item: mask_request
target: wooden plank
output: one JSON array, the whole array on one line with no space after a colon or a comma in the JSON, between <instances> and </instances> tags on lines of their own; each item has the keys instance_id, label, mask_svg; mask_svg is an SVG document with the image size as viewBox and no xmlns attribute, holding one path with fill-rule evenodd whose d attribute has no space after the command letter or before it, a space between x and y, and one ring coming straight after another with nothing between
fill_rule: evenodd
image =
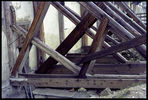
<instances>
[{"instance_id":1,"label":"wooden plank","mask_svg":"<svg viewBox=\"0 0 148 100\"><path fill-rule=\"evenodd\" d=\"M108 74L115 74L130 75L134 75L141 74L146 72L146 62L145 64L141 63L137 63L121 64L104 64L96 63L94 66L93 70L92 68L92 73L95 74L105 74L103 73ZM61 75L66 74L73 74L73 72L72 72L64 67L65 66L59 65L55 65L54 68L50 74L63 74ZM81 64L80 67L82 66Z\"/></svg>"},{"instance_id":2,"label":"wooden plank","mask_svg":"<svg viewBox=\"0 0 148 100\"><path fill-rule=\"evenodd\" d=\"M146 79L146 74L138 75L124 75L118 74L120 75L114 74L96 74L92 75L88 75L88 78L92 78L105 79ZM29 78L77 78L77 75L69 74L63 74L65 75L59 74L25 74L22 73L18 74L22 77ZM79 79L81 79L80 77Z\"/></svg>"},{"instance_id":3,"label":"wooden plank","mask_svg":"<svg viewBox=\"0 0 148 100\"><path fill-rule=\"evenodd\" d=\"M87 30L87 28L94 24L94 23L96 20L91 14L87 14L83 19L75 28L66 38L57 48L56 51L63 55L67 54L70 49L75 45L73 44L76 44L79 39L84 35L86 30ZM49 57L40 67L40 68L35 72L39 74L40 73L47 73L49 70L49 72L53 69L52 65L57 64L57 60L56 62L53 58ZM55 3L54 1L53 4Z\"/></svg>"},{"instance_id":4,"label":"wooden plank","mask_svg":"<svg viewBox=\"0 0 148 100\"><path fill-rule=\"evenodd\" d=\"M54 50L47 45L45 44L39 39L35 37L34 36L31 42L33 44L43 51L50 55L52 57L56 60L60 62L62 64L67 68L76 74L78 74L78 73L80 70L80 68L65 57L63 56L59 53ZM13 29L13 30L17 30L15 31L21 34L23 34L24 37L26 37L27 32L25 30L18 26L14 25L10 27L14 28Z\"/></svg>"},{"instance_id":5,"label":"wooden plank","mask_svg":"<svg viewBox=\"0 0 148 100\"><path fill-rule=\"evenodd\" d=\"M93 40L92 44L88 53L88 54L93 53L96 51L101 51L99 49L101 48L101 44L100 41L103 34L106 28L108 21L109 20L105 17L104 17L99 27L94 39ZM90 71L92 68L94 64L90 66L90 64L93 62L91 61L87 61L89 62L85 62L82 67L79 74L79 77L87 77L85 75L87 71L90 72ZM96 62L95 60L94 63ZM90 68L91 66L91 69Z\"/></svg>"},{"instance_id":6,"label":"wooden plank","mask_svg":"<svg viewBox=\"0 0 148 100\"><path fill-rule=\"evenodd\" d=\"M10 84L13 86L21 86L34 85L36 87L51 87L62 88L60 87L65 88L78 88L82 87L87 88L108 88L106 87L113 88L124 88L128 87L133 84L138 83L138 84L143 83L147 82L146 81L146 79L107 79L91 78L87 78L83 79L77 78L10 78Z\"/></svg>"},{"instance_id":7,"label":"wooden plank","mask_svg":"<svg viewBox=\"0 0 148 100\"><path fill-rule=\"evenodd\" d=\"M34 19L27 35L23 46L21 50L14 66L11 73L12 76L15 76L18 69L22 61L28 46L30 43L33 36L36 31L37 33L41 25L47 11L49 6L49 3L43 2L41 2L40 6Z\"/></svg>"},{"instance_id":8,"label":"wooden plank","mask_svg":"<svg viewBox=\"0 0 148 100\"><path fill-rule=\"evenodd\" d=\"M129 16L138 24L143 28L146 30L146 25L139 19L141 18L138 18L134 12L130 9L126 3L122 2L114 2L119 6L125 11L126 11Z\"/></svg>"},{"instance_id":9,"label":"wooden plank","mask_svg":"<svg viewBox=\"0 0 148 100\"><path fill-rule=\"evenodd\" d=\"M124 38L129 40L134 38L136 37L129 32L122 26L111 17L101 9L95 4L92 2L80 2L80 4L84 6L86 9L98 19L102 19L103 16L106 16L110 21L109 22L109 26L110 26L116 30L120 32L117 34L119 34ZM137 47L135 47L138 52L145 58L146 58L146 52L145 54L146 50L146 46L144 44Z\"/></svg>"},{"instance_id":10,"label":"wooden plank","mask_svg":"<svg viewBox=\"0 0 148 100\"><path fill-rule=\"evenodd\" d=\"M146 30L145 30L139 25L134 21L130 20L132 19L130 18L125 14L114 6L111 2L105 2L109 7L121 17L135 29L140 33L142 34L146 34Z\"/></svg>"},{"instance_id":11,"label":"wooden plank","mask_svg":"<svg viewBox=\"0 0 148 100\"><path fill-rule=\"evenodd\" d=\"M79 61L82 63L85 62L98 58L100 58L109 54L113 54L113 53L117 52L131 48L135 47L136 46L140 45L144 43L146 43L146 35L141 35L143 36L140 36L136 38L135 38L132 40L125 42L122 43L111 47L106 49L99 52L93 53L81 59L83 60Z\"/></svg>"}]
</instances>

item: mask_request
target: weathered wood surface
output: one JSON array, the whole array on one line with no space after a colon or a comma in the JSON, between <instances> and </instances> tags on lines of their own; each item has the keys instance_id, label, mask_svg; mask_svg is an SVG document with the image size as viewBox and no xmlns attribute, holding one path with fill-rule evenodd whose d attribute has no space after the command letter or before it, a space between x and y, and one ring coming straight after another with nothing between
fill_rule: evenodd
<instances>
[{"instance_id":1,"label":"weathered wood surface","mask_svg":"<svg viewBox=\"0 0 148 100\"><path fill-rule=\"evenodd\" d=\"M99 49L101 48L101 42L100 44L102 36L106 28L108 21L109 20L105 17L104 17L101 23L100 24L100 25L94 39L93 40L92 44L88 53L88 54L93 53L94 53L94 52L99 50L100 51ZM85 77L85 75L88 70L89 73L95 63L96 61L91 62L93 61L87 61L89 62L85 62L82 67L79 74L79 77Z\"/></svg>"},{"instance_id":2,"label":"weathered wood surface","mask_svg":"<svg viewBox=\"0 0 148 100\"><path fill-rule=\"evenodd\" d=\"M92 71L93 74L105 74L103 73L108 74L116 74L131 75L141 74L145 72L146 72L146 64L135 63L125 64L104 64L96 63L93 68ZM54 68L50 74L73 74L73 72L72 72L64 67L65 66L59 65L55 65ZM82 66L81 64L80 67Z\"/></svg>"},{"instance_id":3,"label":"weathered wood surface","mask_svg":"<svg viewBox=\"0 0 148 100\"><path fill-rule=\"evenodd\" d=\"M87 88L108 88L106 87L113 88L124 88L136 83L145 83L146 81L146 79L107 79L91 78L82 79L78 78L11 78L10 81L11 85L14 86L19 86L34 85L36 87L54 87L59 88L57 87L62 88L60 87L69 88L78 88L82 87Z\"/></svg>"},{"instance_id":4,"label":"weathered wood surface","mask_svg":"<svg viewBox=\"0 0 148 100\"><path fill-rule=\"evenodd\" d=\"M134 21L132 21L132 19L128 17L128 16L118 9L111 3L109 2L105 2L109 7L121 17L135 29L140 33L142 34L146 34L146 30L145 30L139 25Z\"/></svg>"},{"instance_id":5,"label":"weathered wood surface","mask_svg":"<svg viewBox=\"0 0 148 100\"><path fill-rule=\"evenodd\" d=\"M95 4L92 2L80 2L80 4L84 6L87 10L97 18L100 19L102 19L103 16L106 16L109 20L109 25L116 30L120 32L117 34L119 34L124 38L128 40L131 39L135 38L136 37L129 32L122 26L111 17L101 9ZM144 44L137 47L135 47L138 52L145 58L146 58L146 47Z\"/></svg>"},{"instance_id":6,"label":"weathered wood surface","mask_svg":"<svg viewBox=\"0 0 148 100\"><path fill-rule=\"evenodd\" d=\"M146 74L138 75L124 75L118 74L120 75L116 74L95 74L93 75L88 75L87 74L88 78L92 78L105 79L146 79ZM20 77L31 78L77 78L77 75L69 74L62 74L64 75L60 74L26 74L20 73L19 75ZM84 78L80 78L78 79L82 79Z\"/></svg>"},{"instance_id":7,"label":"weathered wood surface","mask_svg":"<svg viewBox=\"0 0 148 100\"><path fill-rule=\"evenodd\" d=\"M87 14L83 19L75 28L66 38L56 49L56 51L63 55L67 54L70 49L74 46L74 43L75 45L77 41L84 35L86 30L87 30L87 28L93 25L96 20L91 14ZM57 60L56 62L53 58L49 57L39 68L39 69L35 72L39 74L40 73L45 73L49 72L53 69L52 65L57 64ZM53 3L54 5L54 2Z\"/></svg>"},{"instance_id":8,"label":"weathered wood surface","mask_svg":"<svg viewBox=\"0 0 148 100\"><path fill-rule=\"evenodd\" d=\"M83 35L81 41L82 39L81 43L82 43L81 47L84 47L88 45L88 39L87 34L85 34ZM80 14L82 19L85 15L86 14L88 13L86 12L84 7L82 6L80 6ZM83 52L85 52L84 50ZM77 17L77 16L76 15L76 17Z\"/></svg>"},{"instance_id":9,"label":"weathered wood surface","mask_svg":"<svg viewBox=\"0 0 148 100\"><path fill-rule=\"evenodd\" d=\"M77 14L72 11L72 10L65 6L62 6L60 3L56 2L53 4L52 4L57 10L61 11L63 15L64 15L68 18L76 25L80 22L81 19L82 21L82 18ZM120 54L114 54L116 59L117 59L124 63L124 62L128 61ZM90 29L87 29L86 32L86 34L92 38L93 39L95 35L96 34L92 33ZM107 47L109 47L111 46L104 41L104 45ZM97 30L98 29L92 26L90 27L95 30L96 32Z\"/></svg>"},{"instance_id":10,"label":"weathered wood surface","mask_svg":"<svg viewBox=\"0 0 148 100\"><path fill-rule=\"evenodd\" d=\"M34 36L31 42L33 44L39 48L40 49L48 54L61 63L67 68L76 74L78 74L78 73L80 70L80 68L65 57L63 56L59 53L55 51L47 45L42 42L42 41L35 37ZM18 33L23 34L24 37L26 37L27 32L25 30L18 26L14 25L12 27L14 31L15 29L17 33L18 31Z\"/></svg>"},{"instance_id":11,"label":"weathered wood surface","mask_svg":"<svg viewBox=\"0 0 148 100\"><path fill-rule=\"evenodd\" d=\"M116 12L111 9L103 2L101 2L102 5L104 5L100 8L104 11L115 20L119 23L121 24L119 25L121 25L127 30L131 33L132 33L132 35L136 36L140 36L142 34L146 34L146 32L139 33L138 31L131 26L128 22L124 21L122 17L119 16Z\"/></svg>"},{"instance_id":12,"label":"weathered wood surface","mask_svg":"<svg viewBox=\"0 0 148 100\"><path fill-rule=\"evenodd\" d=\"M62 13L60 12L58 12L58 16L59 28L59 35L60 43L62 43L64 39L64 35L65 37L64 32L64 18ZM64 5L64 2L59 2L63 5Z\"/></svg>"},{"instance_id":13,"label":"weathered wood surface","mask_svg":"<svg viewBox=\"0 0 148 100\"><path fill-rule=\"evenodd\" d=\"M34 19L27 35L23 46L19 54L15 64L12 70L11 75L14 76L15 76L18 69L22 61L28 46L30 43L33 36L36 31L37 33L41 25L45 15L48 9L49 5L49 3L43 2L41 2L40 6Z\"/></svg>"},{"instance_id":14,"label":"weathered wood surface","mask_svg":"<svg viewBox=\"0 0 148 100\"><path fill-rule=\"evenodd\" d=\"M127 7L129 6L125 3L123 2L114 2L119 6L125 11L126 11L129 16L138 24L146 30L146 25L139 19L141 18L138 18L134 12L129 8L131 7Z\"/></svg>"},{"instance_id":15,"label":"weathered wood surface","mask_svg":"<svg viewBox=\"0 0 148 100\"><path fill-rule=\"evenodd\" d=\"M41 51L41 50L37 48L37 66L38 68L40 64L41 66L41 62L42 64L45 60L45 53ZM44 33L44 25L42 24L37 37L42 41L45 42ZM33 1L34 15L35 16L37 12L38 7L39 9L40 2L36 1Z\"/></svg>"},{"instance_id":16,"label":"weathered wood surface","mask_svg":"<svg viewBox=\"0 0 148 100\"><path fill-rule=\"evenodd\" d=\"M127 62L126 58L123 57L120 53L113 54L114 57L115 57L117 60L120 61L121 63L124 63ZM63 12L63 14L67 15L68 12L67 12L67 10L72 13L74 16L77 17L79 20L82 20L82 18L77 14L69 8L68 7L64 6L67 10L63 9L65 12ZM90 29L89 29L86 32L87 35L90 36L93 39L95 37L95 34L90 31ZM72 15L70 19L71 21L74 21L75 23L77 23L77 19L73 18ZM104 41L104 44L106 47L110 47L110 45L108 43ZM92 29L97 32L97 28L93 26L91 26ZM113 31L113 30L110 30L110 31ZM62 9L62 7L60 9ZM115 33L116 31L114 31ZM66 12L66 13L65 13ZM68 17L69 18L69 17ZM71 20L72 19L72 20ZM117 32L118 33L118 32Z\"/></svg>"},{"instance_id":17,"label":"weathered wood surface","mask_svg":"<svg viewBox=\"0 0 148 100\"><path fill-rule=\"evenodd\" d=\"M146 43L146 35L141 35L143 36L140 36L129 41L125 42L122 43L111 47L106 49L99 52L93 53L81 59L83 60L79 61L82 63L85 62L98 58L105 56L109 54L113 54L113 53L121 51L127 49L132 48L136 46L140 45L144 43Z\"/></svg>"}]
</instances>

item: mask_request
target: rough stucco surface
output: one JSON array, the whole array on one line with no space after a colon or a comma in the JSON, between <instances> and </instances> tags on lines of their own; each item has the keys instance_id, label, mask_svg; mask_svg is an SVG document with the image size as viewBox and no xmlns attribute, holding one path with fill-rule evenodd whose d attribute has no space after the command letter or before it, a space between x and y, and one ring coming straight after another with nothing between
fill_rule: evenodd
<instances>
[{"instance_id":1,"label":"rough stucco surface","mask_svg":"<svg viewBox=\"0 0 148 100\"><path fill-rule=\"evenodd\" d=\"M9 71L9 66L8 61L9 63L8 58L8 54L7 41L6 36L2 30L2 88L3 88L9 85L9 75L10 69ZM7 74L6 75L6 73L7 73Z\"/></svg>"}]
</instances>

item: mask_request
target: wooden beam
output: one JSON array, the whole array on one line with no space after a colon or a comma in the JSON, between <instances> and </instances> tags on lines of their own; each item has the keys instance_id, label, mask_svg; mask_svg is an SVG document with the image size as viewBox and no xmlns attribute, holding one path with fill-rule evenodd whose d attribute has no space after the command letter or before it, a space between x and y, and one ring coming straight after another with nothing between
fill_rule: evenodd
<instances>
[{"instance_id":1,"label":"wooden beam","mask_svg":"<svg viewBox=\"0 0 148 100\"><path fill-rule=\"evenodd\" d=\"M83 19L77 14L69 8L65 6L64 5L63 7L59 5L58 7L56 6L54 6L58 9L66 16L73 22L76 22L73 24L77 24L78 20L77 22L78 19L81 20ZM126 58L125 58L119 53L115 54L112 55L118 60L123 63L127 62ZM86 32L86 34L92 38L93 39L95 35L96 34L93 34L90 30L89 28ZM107 47L110 47L110 45L104 41L104 45ZM97 28L93 26L90 27L95 31L97 31ZM71 16L74 15L75 17ZM115 29L114 32L116 32ZM65 7L66 9L63 8ZM74 18L76 17L77 19ZM69 17L70 15L70 19Z\"/></svg>"},{"instance_id":2,"label":"wooden beam","mask_svg":"<svg viewBox=\"0 0 148 100\"><path fill-rule=\"evenodd\" d=\"M87 46L88 44L88 38L86 34L85 33L82 37L82 46L81 47ZM80 6L80 10L81 18L83 18L87 12L86 12L84 7L82 6ZM84 52L85 52L85 51L84 50Z\"/></svg>"},{"instance_id":3,"label":"wooden beam","mask_svg":"<svg viewBox=\"0 0 148 100\"><path fill-rule=\"evenodd\" d=\"M45 53L40 50L37 48L37 67L39 67L45 60ZM37 37L42 41L45 42L44 33L44 25L42 24ZM34 15L35 16L39 7L40 3L41 2L33 1Z\"/></svg>"},{"instance_id":4,"label":"wooden beam","mask_svg":"<svg viewBox=\"0 0 148 100\"><path fill-rule=\"evenodd\" d=\"M60 12L58 12L58 16L59 28L59 33L60 43L62 43L64 39L64 18L62 13ZM64 5L64 2L59 2L63 5Z\"/></svg>"},{"instance_id":5,"label":"wooden beam","mask_svg":"<svg viewBox=\"0 0 148 100\"><path fill-rule=\"evenodd\" d=\"M87 14L83 19L75 28L66 38L57 48L56 51L63 55L67 54L70 49L75 45L73 44L76 44L79 39L84 35L86 30L87 30L87 28L93 25L96 20L91 14ZM40 68L35 72L39 74L40 72L40 74L43 73L47 73L49 70L49 73L52 69L53 68L52 65L57 64L57 60L56 62L52 57L49 57L40 67ZM54 2L52 2L52 4L57 4Z\"/></svg>"},{"instance_id":6,"label":"wooden beam","mask_svg":"<svg viewBox=\"0 0 148 100\"><path fill-rule=\"evenodd\" d=\"M80 70L80 68L69 60L63 56L59 53L54 50L47 45L45 44L39 39L35 37L34 36L31 42L33 44L43 51L50 55L52 57L56 60L58 61L62 64L68 69L72 71L73 73L78 74L78 73ZM23 34L24 37L26 37L27 32L25 30L18 26L14 25L10 27L14 28L13 29L13 30L17 30L15 31L21 34Z\"/></svg>"},{"instance_id":7,"label":"wooden beam","mask_svg":"<svg viewBox=\"0 0 148 100\"><path fill-rule=\"evenodd\" d=\"M47 11L49 6L49 3L43 2L41 2L40 6L34 19L27 35L23 46L21 50L14 66L11 73L12 76L15 76L18 69L22 61L28 46L30 43L33 36L36 31L37 33L41 25Z\"/></svg>"},{"instance_id":8,"label":"wooden beam","mask_svg":"<svg viewBox=\"0 0 148 100\"><path fill-rule=\"evenodd\" d=\"M121 24L119 25L121 25L127 30L135 36L140 36L142 34L146 34L146 31L145 31L141 33L139 33L136 29L132 27L133 26L129 24L129 21L128 23L124 20L123 19L123 18L119 16L116 12L111 9L103 2L100 3L104 6L100 7L103 11L104 11L115 20L119 23Z\"/></svg>"},{"instance_id":9,"label":"wooden beam","mask_svg":"<svg viewBox=\"0 0 148 100\"><path fill-rule=\"evenodd\" d=\"M88 53L88 54L93 53L97 51L99 51L101 51L97 49L99 48L100 50L101 47L101 43L100 45L101 38L106 28L108 21L109 20L105 17L104 17L99 27L94 39L93 40L92 44ZM79 74L79 77L87 77L85 75L87 71L90 72L90 71L95 63L95 60L94 62L93 60L94 64L90 66L90 63L91 65L92 61L87 61L89 62L85 62L82 67ZM90 68L91 66L91 69Z\"/></svg>"},{"instance_id":10,"label":"wooden beam","mask_svg":"<svg viewBox=\"0 0 148 100\"><path fill-rule=\"evenodd\" d=\"M126 11L129 16L138 24L144 29L146 30L146 25L140 20L141 19L137 17L136 14L132 11L130 7L128 7L128 5L126 3L122 2L114 2L119 6L125 11Z\"/></svg>"},{"instance_id":11,"label":"wooden beam","mask_svg":"<svg viewBox=\"0 0 148 100\"><path fill-rule=\"evenodd\" d=\"M95 4L92 2L80 2L81 6L82 5L92 14L98 19L102 19L103 16L106 16L109 20L109 26L110 26L116 30L118 30L120 35L124 38L125 38L129 40L134 38L136 37L129 32L122 26L111 17L101 9ZM146 58L146 52L145 54L146 50L146 46L144 44L142 45L141 45L137 47L135 47L138 52L145 58Z\"/></svg>"},{"instance_id":12,"label":"wooden beam","mask_svg":"<svg viewBox=\"0 0 148 100\"><path fill-rule=\"evenodd\" d=\"M106 87L113 88L124 88L128 87L133 84L137 83L138 84L142 83L146 83L146 79L107 79L91 78L87 78L83 79L77 78L10 78L10 84L13 86L23 86L32 85L36 87L51 87L62 88L60 87L65 88L78 88L82 87L87 88L108 88Z\"/></svg>"},{"instance_id":13,"label":"wooden beam","mask_svg":"<svg viewBox=\"0 0 148 100\"><path fill-rule=\"evenodd\" d=\"M146 34L146 30L145 30L139 25L134 21L130 20L132 19L130 18L125 14L114 6L111 2L105 2L106 4L107 5L115 12L121 17L123 18L121 19L123 19L128 23L135 29L140 33L142 34Z\"/></svg>"},{"instance_id":14,"label":"wooden beam","mask_svg":"<svg viewBox=\"0 0 148 100\"><path fill-rule=\"evenodd\" d=\"M105 79L146 79L146 74L138 75L128 75L114 74L96 74L92 75L88 75L88 78L92 78ZM69 74L33 74L19 73L20 78L21 77L30 78L77 78L77 75ZM83 78L78 78L81 79Z\"/></svg>"},{"instance_id":15,"label":"wooden beam","mask_svg":"<svg viewBox=\"0 0 148 100\"><path fill-rule=\"evenodd\" d=\"M125 42L122 43L111 47L106 49L99 52L93 53L81 59L83 60L80 61L81 63L89 61L94 59L103 57L109 54L113 54L113 53L117 52L131 48L132 48L136 46L140 45L144 43L146 43L146 35L141 35L143 36L140 36L136 38L135 38L132 40Z\"/></svg>"},{"instance_id":16,"label":"wooden beam","mask_svg":"<svg viewBox=\"0 0 148 100\"><path fill-rule=\"evenodd\" d=\"M121 64L105 64L95 63L93 70L92 68L92 73L95 74L105 74L103 73L108 74L115 74L130 75L136 75L141 74L146 72L146 63L137 63ZM50 74L61 74L59 75L68 74L72 74L74 73L64 67L63 65L54 65L54 68ZM80 67L82 66L81 64Z\"/></svg>"}]
</instances>

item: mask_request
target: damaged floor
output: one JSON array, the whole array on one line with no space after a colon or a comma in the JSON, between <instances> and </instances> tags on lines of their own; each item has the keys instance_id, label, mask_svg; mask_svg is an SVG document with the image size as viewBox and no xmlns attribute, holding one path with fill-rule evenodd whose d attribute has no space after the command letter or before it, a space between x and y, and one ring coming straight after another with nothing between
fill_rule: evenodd
<instances>
[{"instance_id":1,"label":"damaged floor","mask_svg":"<svg viewBox=\"0 0 148 100\"><path fill-rule=\"evenodd\" d=\"M131 87L119 90L111 90L110 88L102 89L102 91L98 92L98 90L90 89L81 88L77 89L60 89L44 88L38 88L33 91L34 97L37 98L146 98L146 84L139 84L141 85L136 85Z\"/></svg>"}]
</instances>

